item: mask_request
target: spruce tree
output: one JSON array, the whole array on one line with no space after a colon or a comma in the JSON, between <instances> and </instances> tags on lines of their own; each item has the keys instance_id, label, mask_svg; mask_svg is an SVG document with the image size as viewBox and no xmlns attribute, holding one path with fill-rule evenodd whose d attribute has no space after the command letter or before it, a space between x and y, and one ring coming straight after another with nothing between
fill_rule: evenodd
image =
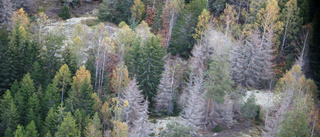
<instances>
[{"instance_id":1,"label":"spruce tree","mask_svg":"<svg viewBox=\"0 0 320 137\"><path fill-rule=\"evenodd\" d=\"M53 107L51 107L48 113L46 119L45 117L44 125L42 129L42 133L43 135L49 132L51 135L51 133L55 133L57 130L57 125L58 127L56 120L57 119L55 111Z\"/></svg>"},{"instance_id":2,"label":"spruce tree","mask_svg":"<svg viewBox=\"0 0 320 137\"><path fill-rule=\"evenodd\" d=\"M12 96L10 90L7 90L5 95L4 95L2 100L1 101L1 106L0 108L1 112L0 117L1 115L1 122L3 125L1 129L2 133L4 133L6 129L10 128L11 130L16 128L19 122L19 113L16 106Z\"/></svg>"},{"instance_id":3,"label":"spruce tree","mask_svg":"<svg viewBox=\"0 0 320 137\"><path fill-rule=\"evenodd\" d=\"M6 29L6 27L2 27L0 31L0 96L2 96L5 92L8 88L9 89L13 81L13 80L10 74L10 62L8 59L8 52L7 54L8 48L9 38L9 34Z\"/></svg>"},{"instance_id":4,"label":"spruce tree","mask_svg":"<svg viewBox=\"0 0 320 137\"><path fill-rule=\"evenodd\" d=\"M74 114L74 118L76 122L77 126L77 130L78 129L80 130L82 135L86 134L85 133L85 128L87 125L89 121L88 119L88 115L86 115L86 113L82 108L80 111L78 108Z\"/></svg>"},{"instance_id":5,"label":"spruce tree","mask_svg":"<svg viewBox=\"0 0 320 137\"><path fill-rule=\"evenodd\" d=\"M42 67L38 62L34 62L30 71L30 75L32 79L34 82L35 86L43 85L44 83L44 72Z\"/></svg>"},{"instance_id":6,"label":"spruce tree","mask_svg":"<svg viewBox=\"0 0 320 137\"><path fill-rule=\"evenodd\" d=\"M128 22L131 16L131 11L130 9L134 3L133 0L124 0L120 1L108 0L103 0L99 8L99 19L103 21L108 21L116 23L120 23L122 21Z\"/></svg>"},{"instance_id":7,"label":"spruce tree","mask_svg":"<svg viewBox=\"0 0 320 137\"><path fill-rule=\"evenodd\" d=\"M53 107L57 107L59 105L60 99L59 88L58 90L57 84L58 83L54 82L48 85L46 90L45 93L43 101L42 107L46 112L50 110L49 109Z\"/></svg>"},{"instance_id":8,"label":"spruce tree","mask_svg":"<svg viewBox=\"0 0 320 137\"><path fill-rule=\"evenodd\" d=\"M168 51L173 55L179 55L184 58L187 59L190 55L190 53L196 40L193 38L193 34L197 33L196 32L195 28L197 27L198 20L198 16L200 16L202 11L207 7L207 1L203 0L193 0L187 6L187 8L182 10L176 24L173 29L173 33L172 38Z\"/></svg>"},{"instance_id":9,"label":"spruce tree","mask_svg":"<svg viewBox=\"0 0 320 137\"><path fill-rule=\"evenodd\" d=\"M11 128L10 127L8 128L7 129L4 134L4 137L14 137L13 134L13 132Z\"/></svg>"},{"instance_id":10,"label":"spruce tree","mask_svg":"<svg viewBox=\"0 0 320 137\"><path fill-rule=\"evenodd\" d=\"M78 135L80 131L78 130L76 126L77 126L75 121L71 113L72 112L68 112L64 119L63 120L61 124L58 128L58 131L54 134L57 136L76 136Z\"/></svg>"},{"instance_id":11,"label":"spruce tree","mask_svg":"<svg viewBox=\"0 0 320 137\"><path fill-rule=\"evenodd\" d=\"M15 11L14 7L14 3L10 0L4 0L0 2L0 28L3 27L3 28L6 27L8 28L11 22L11 20L13 15L14 9Z\"/></svg>"},{"instance_id":12,"label":"spruce tree","mask_svg":"<svg viewBox=\"0 0 320 137\"><path fill-rule=\"evenodd\" d=\"M61 9L58 14L59 16L60 17L64 20L71 18L71 17L68 6L66 5L64 5Z\"/></svg>"},{"instance_id":13,"label":"spruce tree","mask_svg":"<svg viewBox=\"0 0 320 137\"><path fill-rule=\"evenodd\" d=\"M38 132L36 128L36 126L34 122L35 121L31 121L29 125L26 127L25 136L32 137L38 137L39 136Z\"/></svg>"},{"instance_id":14,"label":"spruce tree","mask_svg":"<svg viewBox=\"0 0 320 137\"><path fill-rule=\"evenodd\" d=\"M25 130L23 126L18 125L17 128L14 133L14 137L25 137Z\"/></svg>"},{"instance_id":15,"label":"spruce tree","mask_svg":"<svg viewBox=\"0 0 320 137\"><path fill-rule=\"evenodd\" d=\"M130 57L127 61L129 72L131 72L136 75L137 79L138 82L140 86L139 89L143 91L143 93L148 99L152 106L153 98L156 93L157 87L160 82L161 74L163 69L164 63L165 50L164 48L160 46L161 39L153 36L145 42L142 46L138 45L133 45L135 46L132 51L128 51L128 53ZM136 53L135 52L136 50L140 50L140 52Z\"/></svg>"}]
</instances>

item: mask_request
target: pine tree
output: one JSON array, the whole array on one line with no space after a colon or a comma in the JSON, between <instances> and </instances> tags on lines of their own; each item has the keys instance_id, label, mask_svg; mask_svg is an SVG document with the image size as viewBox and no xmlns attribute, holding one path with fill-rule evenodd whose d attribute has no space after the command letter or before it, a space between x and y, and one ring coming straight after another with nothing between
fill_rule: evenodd
<instances>
[{"instance_id":1,"label":"pine tree","mask_svg":"<svg viewBox=\"0 0 320 137\"><path fill-rule=\"evenodd\" d=\"M58 131L54 134L57 136L65 137L72 136L77 136L80 131L75 127L77 126L75 121L72 115L71 116L71 112L68 112L64 119L63 120L61 124L58 128Z\"/></svg>"},{"instance_id":2,"label":"pine tree","mask_svg":"<svg viewBox=\"0 0 320 137\"><path fill-rule=\"evenodd\" d=\"M134 77L129 83L125 90L123 94L125 100L127 100L129 104L129 106L123 109L123 116L128 126L128 130L131 135L134 136L142 136L144 137L149 135L150 134L150 130L148 127L148 123L147 119L148 117L148 103L147 101L143 99L142 90L139 90L136 79Z\"/></svg>"},{"instance_id":3,"label":"pine tree","mask_svg":"<svg viewBox=\"0 0 320 137\"><path fill-rule=\"evenodd\" d=\"M26 127L25 136L34 137L38 137L39 135L37 129L36 131L36 126L34 122L35 121L31 121L29 125Z\"/></svg>"},{"instance_id":4,"label":"pine tree","mask_svg":"<svg viewBox=\"0 0 320 137\"><path fill-rule=\"evenodd\" d=\"M43 135L47 133L55 133L57 130L57 125L58 127L56 120L57 119L55 111L53 107L51 107L48 113L46 119L45 117L44 125L42 129L43 129L42 133Z\"/></svg>"},{"instance_id":5,"label":"pine tree","mask_svg":"<svg viewBox=\"0 0 320 137\"><path fill-rule=\"evenodd\" d=\"M69 11L69 7L68 9L67 5L64 5L61 9L58 14L59 16L60 17L64 20L71 18L70 12Z\"/></svg>"},{"instance_id":6,"label":"pine tree","mask_svg":"<svg viewBox=\"0 0 320 137\"><path fill-rule=\"evenodd\" d=\"M25 131L23 126L18 125L17 128L14 133L14 137L25 137Z\"/></svg>"},{"instance_id":7,"label":"pine tree","mask_svg":"<svg viewBox=\"0 0 320 137\"><path fill-rule=\"evenodd\" d=\"M233 82L232 82L228 72L229 68L227 61L222 57L217 57L217 60L212 62L210 65L209 69L207 70L206 75L208 79L205 83L206 91L207 89L206 97L212 98L213 100L214 101L218 103L223 103L224 101L224 96L227 94L225 93L230 94L232 90Z\"/></svg>"},{"instance_id":8,"label":"pine tree","mask_svg":"<svg viewBox=\"0 0 320 137\"><path fill-rule=\"evenodd\" d=\"M2 100L1 101L1 106L0 108L1 112L0 117L1 115L1 122L3 125L3 127L1 129L2 133L4 133L6 129L10 128L11 130L16 128L19 122L19 113L16 106L12 96L10 90L7 90L5 95L4 95Z\"/></svg>"}]
</instances>

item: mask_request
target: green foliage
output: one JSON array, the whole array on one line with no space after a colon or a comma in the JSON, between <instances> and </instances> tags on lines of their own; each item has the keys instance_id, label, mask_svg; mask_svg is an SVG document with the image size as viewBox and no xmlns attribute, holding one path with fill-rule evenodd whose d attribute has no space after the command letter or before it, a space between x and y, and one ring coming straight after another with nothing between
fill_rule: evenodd
<instances>
[{"instance_id":1,"label":"green foliage","mask_svg":"<svg viewBox=\"0 0 320 137\"><path fill-rule=\"evenodd\" d=\"M220 124L216 125L215 129L214 127L213 129L213 132L221 132L223 129L221 125Z\"/></svg>"},{"instance_id":2,"label":"green foliage","mask_svg":"<svg viewBox=\"0 0 320 137\"><path fill-rule=\"evenodd\" d=\"M161 42L161 38L152 36L151 38L146 41L143 45L140 45L140 43L135 43L132 48L132 49L128 51L127 60L126 59L126 64L128 67L129 72L131 72L130 76L136 75L137 81L138 81L140 86L140 90L142 90L146 98L147 96L149 103L150 101L152 106L153 102L153 97L155 96L156 92L157 86L160 82L161 74L163 69L164 63L165 50L164 48L160 46Z\"/></svg>"},{"instance_id":3,"label":"green foliage","mask_svg":"<svg viewBox=\"0 0 320 137\"><path fill-rule=\"evenodd\" d=\"M25 136L32 137L38 137L39 135L37 129L36 131L36 126L34 122L35 121L31 121L29 125L26 127Z\"/></svg>"},{"instance_id":4,"label":"green foliage","mask_svg":"<svg viewBox=\"0 0 320 137\"><path fill-rule=\"evenodd\" d=\"M284 119L283 120L280 124L280 132L278 135L279 137L300 136L302 137L309 136L310 130L308 127L308 113L306 109L307 108L301 108L297 105L300 105L300 103L304 103L299 100L294 104L294 109L288 112L283 115Z\"/></svg>"},{"instance_id":5,"label":"green foliage","mask_svg":"<svg viewBox=\"0 0 320 137\"><path fill-rule=\"evenodd\" d=\"M8 130L5 131L4 137L13 137L13 132L11 128L10 127L6 129Z\"/></svg>"},{"instance_id":6,"label":"green foliage","mask_svg":"<svg viewBox=\"0 0 320 137\"><path fill-rule=\"evenodd\" d=\"M247 100L241 107L241 110L240 111L244 117L248 119L249 124L250 126L250 119L252 119L256 117L258 113L259 109L259 107L260 106L256 105L256 99L254 94L252 93Z\"/></svg>"},{"instance_id":7,"label":"green foliage","mask_svg":"<svg viewBox=\"0 0 320 137\"><path fill-rule=\"evenodd\" d=\"M188 3L187 8L182 10L176 24L173 28L173 32L172 39L170 43L170 46L168 50L172 55L179 55L184 58L186 59L190 56L192 48L196 41L193 37L192 35L195 34L195 29L197 25L198 21L198 16L200 16L202 11L207 7L207 1L205 0L193 0L189 5Z\"/></svg>"},{"instance_id":8,"label":"green foliage","mask_svg":"<svg viewBox=\"0 0 320 137\"><path fill-rule=\"evenodd\" d=\"M223 58L221 57L215 57L218 59L210 64L209 68L206 72L208 79L205 83L205 86L208 92L207 91L206 95L208 98L212 98L213 100L214 101L218 103L223 103L224 101L224 97L226 93L230 94L232 90L233 82L230 77L228 70L229 70L228 62Z\"/></svg>"},{"instance_id":9,"label":"green foliage","mask_svg":"<svg viewBox=\"0 0 320 137\"><path fill-rule=\"evenodd\" d=\"M123 0L119 1L111 0L103 0L99 8L99 14L98 18L103 21L107 21L119 24L122 21L128 22L131 16L131 13L130 8L131 8L133 4L133 0Z\"/></svg>"},{"instance_id":10,"label":"green foliage","mask_svg":"<svg viewBox=\"0 0 320 137\"><path fill-rule=\"evenodd\" d=\"M1 99L0 114L1 124L3 125L1 129L2 133L4 133L7 129L14 130L17 126L19 122L19 113L17 109L12 96L10 90L7 90L5 96L4 94L2 101Z\"/></svg>"},{"instance_id":11,"label":"green foliage","mask_svg":"<svg viewBox=\"0 0 320 137\"><path fill-rule=\"evenodd\" d=\"M186 127L183 125L175 121L172 121L174 122L169 123L166 125L166 129L161 131L160 134L160 136L169 137L192 137L191 130L191 128L190 127Z\"/></svg>"},{"instance_id":12,"label":"green foliage","mask_svg":"<svg viewBox=\"0 0 320 137\"><path fill-rule=\"evenodd\" d=\"M23 126L18 125L16 131L14 133L14 137L25 137L25 131Z\"/></svg>"},{"instance_id":13,"label":"green foliage","mask_svg":"<svg viewBox=\"0 0 320 137\"><path fill-rule=\"evenodd\" d=\"M61 124L58 128L58 130L55 135L61 137L77 136L80 131L77 128L76 122L75 121L73 117L72 116L71 112L68 112L64 119L63 120Z\"/></svg>"},{"instance_id":14,"label":"green foliage","mask_svg":"<svg viewBox=\"0 0 320 137\"><path fill-rule=\"evenodd\" d=\"M56 114L54 108L52 107L49 111L46 118L45 117L44 125L42 129L43 129L42 134L48 133L52 134L50 133L55 133L57 130Z\"/></svg>"},{"instance_id":15,"label":"green foliage","mask_svg":"<svg viewBox=\"0 0 320 137\"><path fill-rule=\"evenodd\" d=\"M71 18L70 12L69 11L69 7L68 9L67 5L64 5L59 12L58 15L60 17L64 20Z\"/></svg>"},{"instance_id":16,"label":"green foliage","mask_svg":"<svg viewBox=\"0 0 320 137\"><path fill-rule=\"evenodd\" d=\"M82 135L84 135L85 128L87 125L89 121L88 122L88 118L85 111L82 109L80 111L78 108L74 114L74 117L77 125L77 129L78 129L80 130Z\"/></svg>"}]
</instances>

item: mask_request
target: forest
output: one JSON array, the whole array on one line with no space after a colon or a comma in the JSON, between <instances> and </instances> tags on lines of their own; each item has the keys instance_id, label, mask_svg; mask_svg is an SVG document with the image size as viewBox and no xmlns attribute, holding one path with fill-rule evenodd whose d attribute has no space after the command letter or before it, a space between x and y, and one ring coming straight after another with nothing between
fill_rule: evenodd
<instances>
[{"instance_id":1,"label":"forest","mask_svg":"<svg viewBox=\"0 0 320 137\"><path fill-rule=\"evenodd\" d=\"M320 86L320 1L314 0L0 0L0 136L7 137L145 137L151 136L168 137L281 137L320 137L320 96L318 86Z\"/></svg>"}]
</instances>

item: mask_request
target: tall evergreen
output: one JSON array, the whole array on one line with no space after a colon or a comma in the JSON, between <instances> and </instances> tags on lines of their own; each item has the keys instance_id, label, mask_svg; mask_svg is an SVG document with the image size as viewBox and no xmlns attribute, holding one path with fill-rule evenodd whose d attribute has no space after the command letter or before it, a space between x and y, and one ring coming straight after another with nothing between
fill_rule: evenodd
<instances>
[{"instance_id":1,"label":"tall evergreen","mask_svg":"<svg viewBox=\"0 0 320 137\"><path fill-rule=\"evenodd\" d=\"M31 120L30 124L28 124L27 128L26 126L25 136L32 137L38 137L39 136L38 132L36 128L36 126L33 120L32 122Z\"/></svg>"},{"instance_id":2,"label":"tall evergreen","mask_svg":"<svg viewBox=\"0 0 320 137\"><path fill-rule=\"evenodd\" d=\"M58 131L54 134L57 136L67 137L70 136L76 136L78 135L80 131L78 130L76 126L77 126L75 121L72 115L71 116L71 112L69 112L63 120L61 124L58 128Z\"/></svg>"},{"instance_id":3,"label":"tall evergreen","mask_svg":"<svg viewBox=\"0 0 320 137\"><path fill-rule=\"evenodd\" d=\"M194 39L192 35L196 33L195 29L197 26L198 20L198 16L200 16L202 11L207 7L207 1L205 0L193 0L187 5L186 9L182 10L176 24L173 29L173 33L172 38L168 51L173 55L179 55L184 58L187 59L190 55L190 53L196 40Z\"/></svg>"},{"instance_id":4,"label":"tall evergreen","mask_svg":"<svg viewBox=\"0 0 320 137\"><path fill-rule=\"evenodd\" d=\"M23 126L19 125L18 124L17 129L14 133L14 137L25 137L25 130Z\"/></svg>"},{"instance_id":5,"label":"tall evergreen","mask_svg":"<svg viewBox=\"0 0 320 137\"><path fill-rule=\"evenodd\" d=\"M131 13L130 8L131 8L133 4L133 0L123 0L119 1L111 0L103 0L99 8L99 19L103 21L108 21L116 23L120 23L122 21L128 22L129 21L131 17Z\"/></svg>"},{"instance_id":6,"label":"tall evergreen","mask_svg":"<svg viewBox=\"0 0 320 137\"><path fill-rule=\"evenodd\" d=\"M148 100L152 103L154 97L156 93L157 87L160 82L161 76L161 74L163 70L164 62L165 50L164 48L160 46L162 40L158 37L154 37L154 36L149 39L143 45L135 44L132 51L128 51L128 57L130 57L127 61L129 72L132 72L133 75L136 75L137 80L140 86L139 89L143 91L143 93Z\"/></svg>"},{"instance_id":7,"label":"tall evergreen","mask_svg":"<svg viewBox=\"0 0 320 137\"><path fill-rule=\"evenodd\" d=\"M58 127L56 120L57 116L56 118L56 114L55 111L53 107L52 106L47 114L47 117L45 119L42 130L42 134L45 134L49 132L51 133L55 133L57 130L57 125Z\"/></svg>"},{"instance_id":8,"label":"tall evergreen","mask_svg":"<svg viewBox=\"0 0 320 137\"><path fill-rule=\"evenodd\" d=\"M12 130L16 129L17 126L19 122L19 113L17 108L15 104L12 96L10 90L7 90L5 95L4 95L2 100L1 101L0 112L1 110L0 116L2 125L0 131L1 129L1 133L4 133L9 127ZM2 134L0 134L0 135L4 135Z\"/></svg>"},{"instance_id":9,"label":"tall evergreen","mask_svg":"<svg viewBox=\"0 0 320 137\"><path fill-rule=\"evenodd\" d=\"M2 96L5 92L5 90L9 89L11 84L12 83L14 79L10 77L10 63L8 59L7 60L8 55L7 53L9 41L9 34L6 30L6 27L2 27L0 31L0 96Z\"/></svg>"}]
</instances>

